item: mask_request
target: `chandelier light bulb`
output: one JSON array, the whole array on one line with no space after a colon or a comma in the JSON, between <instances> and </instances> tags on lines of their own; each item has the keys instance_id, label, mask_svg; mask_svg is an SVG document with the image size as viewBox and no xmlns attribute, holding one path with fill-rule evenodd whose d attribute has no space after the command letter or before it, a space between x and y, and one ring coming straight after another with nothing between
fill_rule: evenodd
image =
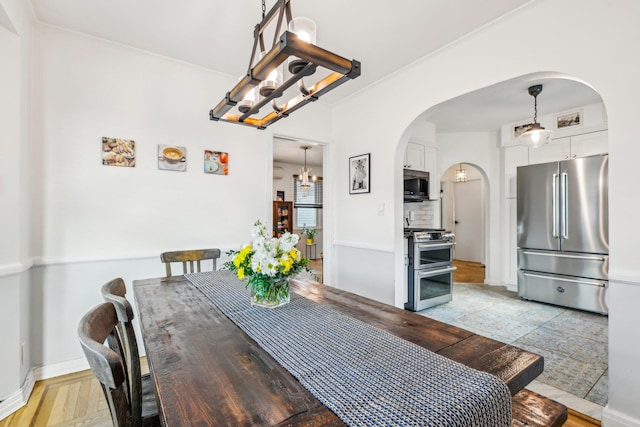
<instances>
[{"instance_id":1,"label":"chandelier light bulb","mask_svg":"<svg viewBox=\"0 0 640 427\"><path fill-rule=\"evenodd\" d=\"M302 17L296 17L291 20L288 26L288 30L296 35L299 39L312 44L316 44L316 26L314 21L308 18ZM302 70L309 62L297 57L293 56L288 59L288 68L291 74L296 74Z\"/></svg>"}]
</instances>

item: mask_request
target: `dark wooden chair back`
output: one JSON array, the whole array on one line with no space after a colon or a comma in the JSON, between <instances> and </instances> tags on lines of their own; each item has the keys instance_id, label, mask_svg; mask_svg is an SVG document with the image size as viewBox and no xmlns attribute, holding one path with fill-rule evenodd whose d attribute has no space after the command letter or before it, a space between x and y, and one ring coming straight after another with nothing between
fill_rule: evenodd
<instances>
[{"instance_id":1,"label":"dark wooden chair back","mask_svg":"<svg viewBox=\"0 0 640 427\"><path fill-rule=\"evenodd\" d=\"M143 418L143 395L141 370L138 346L132 322L134 318L133 308L129 302L125 297L126 293L126 289L125 282L120 277L109 282L102 286L101 291L105 301L112 303L116 311L118 322L116 326L116 331L123 350L124 367L126 372L129 385L129 399L131 403L131 414L134 426L141 425ZM144 412L148 412L154 413L154 407L150 410ZM155 413L157 413L157 408L155 408Z\"/></svg>"},{"instance_id":2,"label":"dark wooden chair back","mask_svg":"<svg viewBox=\"0 0 640 427\"><path fill-rule=\"evenodd\" d=\"M196 272L194 270L194 261L196 264L197 272L201 272L201 268L200 261L205 260L212 260L213 264L213 270L216 270L216 261L220 256L220 249L202 249L198 250L189 250L165 252L160 255L162 261L166 266L166 277L172 277L171 262L182 262L183 274ZM189 266L189 271L187 271L187 262Z\"/></svg>"},{"instance_id":3,"label":"dark wooden chair back","mask_svg":"<svg viewBox=\"0 0 640 427\"><path fill-rule=\"evenodd\" d=\"M116 330L118 319L114 305L110 303L103 303L90 311L81 319L78 329L79 341L93 373L101 384L111 413L113 425L117 427L127 427L132 425L131 412L127 381L127 374L124 366L122 354L122 346L118 351L119 339ZM109 341L109 346L104 345L105 341ZM116 346L114 350L111 346Z\"/></svg>"}]
</instances>

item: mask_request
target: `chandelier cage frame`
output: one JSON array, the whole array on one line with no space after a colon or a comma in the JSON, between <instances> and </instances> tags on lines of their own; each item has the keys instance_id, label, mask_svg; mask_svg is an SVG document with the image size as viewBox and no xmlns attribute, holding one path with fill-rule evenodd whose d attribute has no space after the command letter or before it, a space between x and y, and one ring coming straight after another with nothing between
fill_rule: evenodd
<instances>
[{"instance_id":1,"label":"chandelier cage frame","mask_svg":"<svg viewBox=\"0 0 640 427\"><path fill-rule=\"evenodd\" d=\"M281 33L284 24L288 25L292 20L290 0L278 0L272 8L265 16L263 8L263 20L254 27L254 41L247 73L241 79L210 112L210 119L214 121L223 121L250 126L261 130L283 118L349 80L359 77L361 72L361 63L356 60L350 60L301 39L294 33L287 30ZM252 90L256 88L262 81L267 79L270 73L291 57L296 57L307 62L271 93L257 102L243 114L233 114L228 111L237 105ZM264 31L276 17L277 21L272 48L253 65L257 55L265 51ZM317 67L323 67L332 72L308 88L304 84L301 78L315 74ZM285 91L297 83L300 93L279 106L275 100L283 95ZM273 110L262 117L254 117L260 109L271 102Z\"/></svg>"}]
</instances>

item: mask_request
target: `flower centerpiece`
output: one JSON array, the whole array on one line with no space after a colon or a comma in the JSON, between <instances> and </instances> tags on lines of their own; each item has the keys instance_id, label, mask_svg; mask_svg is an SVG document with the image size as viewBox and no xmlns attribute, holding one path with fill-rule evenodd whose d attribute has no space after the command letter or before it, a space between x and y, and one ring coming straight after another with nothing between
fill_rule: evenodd
<instances>
[{"instance_id":1,"label":"flower centerpiece","mask_svg":"<svg viewBox=\"0 0 640 427\"><path fill-rule=\"evenodd\" d=\"M234 271L239 279L247 279L246 287L250 287L252 304L271 308L286 304L290 301L289 286L289 278L297 274L306 267L308 260L302 256L295 246L299 240L299 235L285 233L279 238L272 237L263 223L259 220L254 223L252 230L252 243L246 245L238 251L234 250L229 251L226 255L233 256L232 260L225 263L224 267L229 270Z\"/></svg>"}]
</instances>

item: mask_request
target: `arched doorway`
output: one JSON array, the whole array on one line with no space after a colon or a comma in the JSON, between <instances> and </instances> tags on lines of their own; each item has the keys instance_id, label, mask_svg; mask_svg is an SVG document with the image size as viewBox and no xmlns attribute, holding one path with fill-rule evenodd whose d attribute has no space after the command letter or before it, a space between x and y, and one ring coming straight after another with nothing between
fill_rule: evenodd
<instances>
[{"instance_id":1,"label":"arched doorway","mask_svg":"<svg viewBox=\"0 0 640 427\"><path fill-rule=\"evenodd\" d=\"M478 294L469 298L469 305L455 313L447 309L448 303L434 308L433 313L442 314L441 320L498 340L528 349L544 356L548 363L539 381L545 386L535 390L542 394L554 392L556 400L568 402L577 397L581 398L580 405L597 403L593 411L580 408L583 412L599 416L608 398L607 319L601 316L564 307L519 300L517 296L517 273L516 170L518 166L545 162L556 154L553 149L536 151L519 144L515 136L515 126L531 122L532 106L527 94L527 87L539 83L544 85L547 97L538 112L543 119L543 126L554 128L558 144L588 146L581 135L607 131L606 110L599 95L585 83L558 73L536 73L499 83L439 104L422 113L416 122L425 123L432 129L431 141L438 154L438 177L442 180L443 196L441 203L443 228L455 230L457 217L447 220L454 213L446 212L446 191L454 195L455 178L447 178L447 170L461 168L460 161L469 173L472 165L479 170L486 181L486 208L477 210L477 214L485 213L485 240L486 284L477 285ZM567 355L565 343L590 341L588 358L580 359ZM566 129L557 122L559 117L576 111L586 120L578 128ZM584 326L588 321L597 334L581 335L562 326L571 323ZM524 96L525 107L520 111L510 101ZM509 300L516 303L511 307L504 305L491 312L490 308ZM473 287L464 283L459 289L463 292ZM454 286L452 303L456 303L456 290ZM424 313L437 319L436 314ZM572 374L583 369L579 375ZM415 122L408 129L413 130Z\"/></svg>"},{"instance_id":2,"label":"arched doorway","mask_svg":"<svg viewBox=\"0 0 640 427\"><path fill-rule=\"evenodd\" d=\"M486 216L487 201L486 180L481 170L469 163L461 163L450 166L441 177L441 213L443 228L452 231L455 236L454 263L458 268L454 273L454 282L479 283L485 283L486 243Z\"/></svg>"}]
</instances>

